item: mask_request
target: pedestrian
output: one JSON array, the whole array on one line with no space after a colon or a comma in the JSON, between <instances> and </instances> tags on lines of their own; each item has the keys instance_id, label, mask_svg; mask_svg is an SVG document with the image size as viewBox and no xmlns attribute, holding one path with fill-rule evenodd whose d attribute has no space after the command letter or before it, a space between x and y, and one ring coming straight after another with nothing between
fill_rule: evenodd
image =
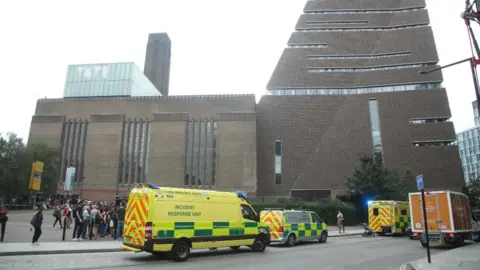
<instances>
[{"instance_id":1,"label":"pedestrian","mask_svg":"<svg viewBox=\"0 0 480 270\"><path fill-rule=\"evenodd\" d=\"M120 203L119 207L117 211L117 237L115 237L119 240L123 240L123 233L124 227L125 211L126 211L123 203Z\"/></svg>"},{"instance_id":2,"label":"pedestrian","mask_svg":"<svg viewBox=\"0 0 480 270\"><path fill-rule=\"evenodd\" d=\"M0 242L3 242L6 228L6 224L8 220L8 210L6 206L2 203L0 206L0 224L1 228L0 235Z\"/></svg>"},{"instance_id":3,"label":"pedestrian","mask_svg":"<svg viewBox=\"0 0 480 270\"><path fill-rule=\"evenodd\" d=\"M59 206L57 205L54 210L53 215L55 218L54 225L53 223L53 227L54 229L58 221L60 225L60 228L62 228L61 214L61 210Z\"/></svg>"},{"instance_id":4,"label":"pedestrian","mask_svg":"<svg viewBox=\"0 0 480 270\"><path fill-rule=\"evenodd\" d=\"M83 214L82 212L83 219L82 236L83 239L87 239L87 237L86 235L89 230L90 216L87 205L86 204L83 208Z\"/></svg>"},{"instance_id":5,"label":"pedestrian","mask_svg":"<svg viewBox=\"0 0 480 270\"><path fill-rule=\"evenodd\" d=\"M79 240L82 238L80 238L82 233L83 223L83 215L81 205L79 204L80 205L75 205L73 210L74 224L73 237L72 237L75 242L75 240Z\"/></svg>"},{"instance_id":6,"label":"pedestrian","mask_svg":"<svg viewBox=\"0 0 480 270\"><path fill-rule=\"evenodd\" d=\"M32 241L32 244L38 244L38 241L42 233L41 227L43 222L43 207L40 207L38 211L33 217L31 221L31 224L34 228L34 233Z\"/></svg>"},{"instance_id":7,"label":"pedestrian","mask_svg":"<svg viewBox=\"0 0 480 270\"><path fill-rule=\"evenodd\" d=\"M345 232L344 221L344 217L342 213L339 211L338 210L337 219L337 224L339 231L339 233L342 233L342 230L344 234Z\"/></svg>"},{"instance_id":8,"label":"pedestrian","mask_svg":"<svg viewBox=\"0 0 480 270\"><path fill-rule=\"evenodd\" d=\"M101 221L100 216L99 209L98 211L97 205L93 205L93 209L90 211L91 227L91 235L90 240L93 236L94 239L97 239L98 235L98 229Z\"/></svg>"}]
</instances>

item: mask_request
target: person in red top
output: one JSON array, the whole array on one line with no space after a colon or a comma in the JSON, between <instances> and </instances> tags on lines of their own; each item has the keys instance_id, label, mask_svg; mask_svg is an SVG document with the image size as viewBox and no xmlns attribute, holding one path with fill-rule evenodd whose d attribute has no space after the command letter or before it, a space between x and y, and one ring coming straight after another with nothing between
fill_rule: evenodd
<instances>
[{"instance_id":1,"label":"person in red top","mask_svg":"<svg viewBox=\"0 0 480 270\"><path fill-rule=\"evenodd\" d=\"M8 220L8 215L7 217L8 211L8 209L4 206L6 205L1 204L0 207L0 224L1 228L0 235L0 242L3 242L4 240L5 231L6 227L6 224Z\"/></svg>"}]
</instances>

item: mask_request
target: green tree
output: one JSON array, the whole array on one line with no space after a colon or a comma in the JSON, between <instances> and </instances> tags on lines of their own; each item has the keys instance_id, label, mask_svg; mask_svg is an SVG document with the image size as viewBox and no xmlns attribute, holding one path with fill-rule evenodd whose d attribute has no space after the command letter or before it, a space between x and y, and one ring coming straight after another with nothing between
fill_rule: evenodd
<instances>
[{"instance_id":1,"label":"green tree","mask_svg":"<svg viewBox=\"0 0 480 270\"><path fill-rule=\"evenodd\" d=\"M407 170L402 176L398 171L385 168L381 162L377 162L372 156L361 155L360 158L360 166L356 168L351 176L347 178L347 186L351 194L359 194L364 198L390 200L408 200L408 192L414 191L415 176L412 172Z\"/></svg>"},{"instance_id":2,"label":"green tree","mask_svg":"<svg viewBox=\"0 0 480 270\"><path fill-rule=\"evenodd\" d=\"M474 180L464 186L463 191L463 193L467 195L469 198L470 204L473 210L474 209L480 209L480 180Z\"/></svg>"},{"instance_id":3,"label":"green tree","mask_svg":"<svg viewBox=\"0 0 480 270\"><path fill-rule=\"evenodd\" d=\"M26 147L22 139L13 133L8 133L6 134L0 134L0 197L4 198L6 201L10 202L16 185L16 180L17 180L22 167L25 160L25 153Z\"/></svg>"},{"instance_id":4,"label":"green tree","mask_svg":"<svg viewBox=\"0 0 480 270\"><path fill-rule=\"evenodd\" d=\"M0 197L3 197L6 201L11 202L12 196L19 195L25 195L29 192L28 187L31 171L33 161L40 161L44 162L44 168L42 176L41 191L47 194L51 194L55 192L57 186L56 181L58 174L58 170L59 150L50 148L46 144L40 143L31 143L27 145L15 133L8 133L0 136Z\"/></svg>"}]
</instances>

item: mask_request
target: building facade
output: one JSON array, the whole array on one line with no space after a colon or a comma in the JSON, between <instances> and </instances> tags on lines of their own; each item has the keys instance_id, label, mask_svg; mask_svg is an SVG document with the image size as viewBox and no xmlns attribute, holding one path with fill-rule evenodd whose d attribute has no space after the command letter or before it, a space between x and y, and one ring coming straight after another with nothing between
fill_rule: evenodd
<instances>
[{"instance_id":1,"label":"building facade","mask_svg":"<svg viewBox=\"0 0 480 270\"><path fill-rule=\"evenodd\" d=\"M149 35L147 47L146 54L144 69L144 73L160 92L163 96L167 96L169 92L170 63L171 59L171 41L169 37L166 33L155 33Z\"/></svg>"},{"instance_id":2,"label":"building facade","mask_svg":"<svg viewBox=\"0 0 480 270\"><path fill-rule=\"evenodd\" d=\"M258 193L267 196L284 196L289 195L316 198L346 193L345 180L359 164L359 155L366 154L374 156L388 167L402 171L407 169L424 176L426 189L447 189L460 190L462 185L461 164L454 141L455 135L453 124L448 121L451 116L446 91L441 84L443 79L440 71L422 75L419 71L436 67L439 60L424 0L407 0L373 1L369 0L347 1L324 0L320 1L308 1L267 86L269 95L263 96L257 106L258 175L259 179Z\"/></svg>"},{"instance_id":3,"label":"building facade","mask_svg":"<svg viewBox=\"0 0 480 270\"><path fill-rule=\"evenodd\" d=\"M422 75L420 71L436 67L439 60L424 0L357 1L308 1L267 86L268 92L256 105L254 95L192 96L170 96L162 85L169 77L160 71L170 56L157 49L164 45L170 51L168 35L150 35L144 72L163 95L156 97L92 97L39 100L32 121L29 141L40 141L62 150L58 187L63 187L66 167L76 167L77 193L88 199L109 199L126 194L131 183L151 182L163 186L228 190L243 190L261 197L277 197L292 196L312 200L347 193L345 180L359 164L359 155L370 154L387 167L401 171L409 170L424 175L426 189L460 190L463 184L462 169L453 124L449 121L451 114L441 72Z\"/></svg>"},{"instance_id":4,"label":"building facade","mask_svg":"<svg viewBox=\"0 0 480 270\"><path fill-rule=\"evenodd\" d=\"M256 130L255 99L254 95L226 95L219 96L136 97L47 99L39 100L32 121L29 142L43 142L53 147L61 149L60 175L58 181L60 194L64 184L65 172L68 167L76 167L77 193L87 199L114 199L116 195L126 195L131 184L147 182L165 186L227 190L243 190L255 195L256 189Z\"/></svg>"},{"instance_id":5,"label":"building facade","mask_svg":"<svg viewBox=\"0 0 480 270\"><path fill-rule=\"evenodd\" d=\"M126 62L124 63L90 64L78 65L69 65L65 82L64 93L64 98L79 97L97 97L120 96L150 96L161 95L154 85L149 80L138 67L134 62Z\"/></svg>"},{"instance_id":6,"label":"building facade","mask_svg":"<svg viewBox=\"0 0 480 270\"><path fill-rule=\"evenodd\" d=\"M474 113L475 126L469 129L463 131L457 134L457 142L463 170L465 184L476 180L480 180L480 129L478 109L478 101L473 101L472 105Z\"/></svg>"}]
</instances>

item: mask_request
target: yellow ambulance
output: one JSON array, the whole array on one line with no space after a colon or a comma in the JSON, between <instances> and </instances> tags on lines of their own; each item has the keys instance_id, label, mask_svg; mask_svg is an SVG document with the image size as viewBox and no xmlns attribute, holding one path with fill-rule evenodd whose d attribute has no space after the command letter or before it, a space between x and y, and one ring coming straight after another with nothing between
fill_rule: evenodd
<instances>
[{"instance_id":1,"label":"yellow ambulance","mask_svg":"<svg viewBox=\"0 0 480 270\"><path fill-rule=\"evenodd\" d=\"M272 243L281 243L290 247L294 245L298 242L313 241L318 241L323 244L327 241L328 233L328 228L324 221L314 212L306 210L298 210L290 209L292 210L280 209L265 209L260 212L261 221L270 226L270 238Z\"/></svg>"},{"instance_id":2,"label":"yellow ambulance","mask_svg":"<svg viewBox=\"0 0 480 270\"><path fill-rule=\"evenodd\" d=\"M391 234L401 234L406 235L410 224L410 210L408 201L394 201L381 200L377 201L372 201L368 202L368 211L369 227L376 233L380 235Z\"/></svg>"},{"instance_id":3,"label":"yellow ambulance","mask_svg":"<svg viewBox=\"0 0 480 270\"><path fill-rule=\"evenodd\" d=\"M137 252L145 251L154 254L165 254L176 261L185 261L189 257L191 249L229 247L235 250L242 246L247 246L256 252L263 252L270 241L269 227L261 222L256 213L247 201L246 196L242 193L174 188L160 187L150 184L134 186L130 193L126 209L124 229L124 235L122 249Z\"/></svg>"}]
</instances>

